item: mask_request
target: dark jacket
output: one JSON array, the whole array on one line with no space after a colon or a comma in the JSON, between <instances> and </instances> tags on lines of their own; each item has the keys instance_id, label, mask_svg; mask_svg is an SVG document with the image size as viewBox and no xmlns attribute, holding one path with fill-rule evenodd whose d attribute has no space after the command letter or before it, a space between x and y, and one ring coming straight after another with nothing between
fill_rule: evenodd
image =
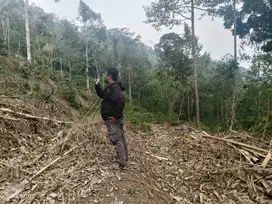
<instances>
[{"instance_id":1,"label":"dark jacket","mask_svg":"<svg viewBox=\"0 0 272 204\"><path fill-rule=\"evenodd\" d=\"M125 104L125 101L124 96L122 92L124 89L121 84L115 83L113 83L103 90L102 89L100 85L95 85L96 92L99 97L104 100L101 103L101 115L103 119L103 120L107 120L111 117L116 117L114 118L119 119L123 118L123 112Z\"/></svg>"}]
</instances>

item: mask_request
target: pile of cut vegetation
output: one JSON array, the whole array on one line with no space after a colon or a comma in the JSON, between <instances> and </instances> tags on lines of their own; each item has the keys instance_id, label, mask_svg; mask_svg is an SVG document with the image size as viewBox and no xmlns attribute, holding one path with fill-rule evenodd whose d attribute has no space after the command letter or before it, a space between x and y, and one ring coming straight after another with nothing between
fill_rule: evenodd
<instances>
[{"instance_id":1,"label":"pile of cut vegetation","mask_svg":"<svg viewBox=\"0 0 272 204\"><path fill-rule=\"evenodd\" d=\"M128 124L126 126L126 134L129 145L130 161L128 167L124 170L120 171L115 163L115 150L110 144L101 120L96 118L94 113L100 105L98 100L94 103L88 113L79 119L60 104L52 102L40 102L33 100L1 99L0 108L1 133L0 182L0 203L116 203L244 203L270 203L272 194L272 172L270 148L269 142L252 138L248 135L235 132L229 135L217 135L213 136L189 126L152 125L149 132L144 133Z\"/></svg>"}]
</instances>

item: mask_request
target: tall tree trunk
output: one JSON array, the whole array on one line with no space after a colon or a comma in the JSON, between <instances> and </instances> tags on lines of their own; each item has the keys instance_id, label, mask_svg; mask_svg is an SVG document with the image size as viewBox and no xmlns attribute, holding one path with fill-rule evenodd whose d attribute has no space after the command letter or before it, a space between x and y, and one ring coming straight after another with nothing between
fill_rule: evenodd
<instances>
[{"instance_id":1,"label":"tall tree trunk","mask_svg":"<svg viewBox=\"0 0 272 204\"><path fill-rule=\"evenodd\" d=\"M62 58L60 58L60 64L61 76L63 79L63 67Z\"/></svg>"},{"instance_id":2,"label":"tall tree trunk","mask_svg":"<svg viewBox=\"0 0 272 204\"><path fill-rule=\"evenodd\" d=\"M222 102L220 107L221 109L221 121L224 122L224 107Z\"/></svg>"},{"instance_id":3,"label":"tall tree trunk","mask_svg":"<svg viewBox=\"0 0 272 204\"><path fill-rule=\"evenodd\" d=\"M86 42L86 72L85 70L86 74L86 87L89 91L90 86L89 81L89 64L88 60L89 62L88 53L88 45Z\"/></svg>"},{"instance_id":4,"label":"tall tree trunk","mask_svg":"<svg viewBox=\"0 0 272 204\"><path fill-rule=\"evenodd\" d=\"M258 86L257 85L259 91L258 98L258 116L261 117L261 96L262 92L261 94L261 88L259 83ZM258 60L258 81L261 81L260 75L261 67L260 60Z\"/></svg>"},{"instance_id":5,"label":"tall tree trunk","mask_svg":"<svg viewBox=\"0 0 272 204\"><path fill-rule=\"evenodd\" d=\"M0 19L2 20L2 32L4 45L6 46L7 36L7 31L5 26L5 22L4 18Z\"/></svg>"},{"instance_id":6,"label":"tall tree trunk","mask_svg":"<svg viewBox=\"0 0 272 204\"><path fill-rule=\"evenodd\" d=\"M117 68L119 73L119 77L123 85L123 80L121 70L122 66L121 63L118 62Z\"/></svg>"},{"instance_id":7,"label":"tall tree trunk","mask_svg":"<svg viewBox=\"0 0 272 204\"><path fill-rule=\"evenodd\" d=\"M50 61L50 66L52 71L53 69L53 53L51 57L51 53L50 55L51 52L50 51L49 55Z\"/></svg>"},{"instance_id":8,"label":"tall tree trunk","mask_svg":"<svg viewBox=\"0 0 272 204\"><path fill-rule=\"evenodd\" d=\"M267 104L267 113L265 126L263 132L263 139L266 135L268 126L270 115L270 99L268 99Z\"/></svg>"},{"instance_id":9,"label":"tall tree trunk","mask_svg":"<svg viewBox=\"0 0 272 204\"><path fill-rule=\"evenodd\" d=\"M190 110L190 94L189 87L187 84L187 112L188 116L187 114L188 118L188 122L192 121L191 120L191 116L190 118L191 115Z\"/></svg>"},{"instance_id":10,"label":"tall tree trunk","mask_svg":"<svg viewBox=\"0 0 272 204\"><path fill-rule=\"evenodd\" d=\"M100 77L99 69L98 68L98 64L96 59L95 54L93 54L93 58L95 62L96 72L97 72L97 76Z\"/></svg>"},{"instance_id":11,"label":"tall tree trunk","mask_svg":"<svg viewBox=\"0 0 272 204\"><path fill-rule=\"evenodd\" d=\"M115 63L114 63L119 73L119 77L123 84L123 81L121 73L121 65L119 57L118 48L118 39L116 38L114 38L114 51L115 59Z\"/></svg>"},{"instance_id":12,"label":"tall tree trunk","mask_svg":"<svg viewBox=\"0 0 272 204\"><path fill-rule=\"evenodd\" d=\"M7 42L8 54L10 54L10 21L8 16L6 20L7 22Z\"/></svg>"},{"instance_id":13,"label":"tall tree trunk","mask_svg":"<svg viewBox=\"0 0 272 204\"><path fill-rule=\"evenodd\" d=\"M219 105L217 101L216 104L216 111L217 119L217 123L221 122L220 121L219 107Z\"/></svg>"},{"instance_id":14,"label":"tall tree trunk","mask_svg":"<svg viewBox=\"0 0 272 204\"><path fill-rule=\"evenodd\" d=\"M70 80L72 77L71 64L70 60L69 59L69 70Z\"/></svg>"},{"instance_id":15,"label":"tall tree trunk","mask_svg":"<svg viewBox=\"0 0 272 204\"><path fill-rule=\"evenodd\" d=\"M182 100L181 100L179 112L178 119L179 121L181 118L182 112L184 100L185 100L185 93L186 93L184 90L183 95Z\"/></svg>"},{"instance_id":16,"label":"tall tree trunk","mask_svg":"<svg viewBox=\"0 0 272 204\"><path fill-rule=\"evenodd\" d=\"M191 14L192 32L192 53L194 69L194 79L195 95L196 113L196 120L198 128L200 124L200 114L199 101L198 84L198 76L197 61L196 50L195 33L195 22L194 5L194 0L191 0Z\"/></svg>"},{"instance_id":17,"label":"tall tree trunk","mask_svg":"<svg viewBox=\"0 0 272 204\"><path fill-rule=\"evenodd\" d=\"M118 47L118 39L116 38L114 38L113 43L114 50L115 60L115 66L119 67L118 66L119 62Z\"/></svg>"},{"instance_id":18,"label":"tall tree trunk","mask_svg":"<svg viewBox=\"0 0 272 204\"><path fill-rule=\"evenodd\" d=\"M4 41L4 35L5 29L4 20L5 19L1 18L1 36L3 39Z\"/></svg>"},{"instance_id":19,"label":"tall tree trunk","mask_svg":"<svg viewBox=\"0 0 272 204\"><path fill-rule=\"evenodd\" d=\"M130 103L132 106L132 93L131 80L131 72L129 69L128 74L128 78L129 92L129 97Z\"/></svg>"},{"instance_id":20,"label":"tall tree trunk","mask_svg":"<svg viewBox=\"0 0 272 204\"><path fill-rule=\"evenodd\" d=\"M32 61L31 55L31 52L30 37L29 20L28 15L28 10L29 0L25 0L24 10L25 14L25 23L26 39L27 55L27 60L30 65Z\"/></svg>"},{"instance_id":21,"label":"tall tree trunk","mask_svg":"<svg viewBox=\"0 0 272 204\"><path fill-rule=\"evenodd\" d=\"M236 0L233 0L233 5L234 13L233 12L234 19L234 59L235 65L234 69L233 88L232 105L231 110L231 119L230 130L233 130L233 128L236 112L235 114L236 100L236 73L237 55L237 39L236 32L237 34L236 26L237 28L236 21Z\"/></svg>"},{"instance_id":22,"label":"tall tree trunk","mask_svg":"<svg viewBox=\"0 0 272 204\"><path fill-rule=\"evenodd\" d=\"M141 88L139 88L138 91L138 106L142 105L141 104L140 99L140 94Z\"/></svg>"},{"instance_id":23,"label":"tall tree trunk","mask_svg":"<svg viewBox=\"0 0 272 204\"><path fill-rule=\"evenodd\" d=\"M20 55L21 43L20 39L19 38L18 47L18 52L17 50L18 55Z\"/></svg>"},{"instance_id":24,"label":"tall tree trunk","mask_svg":"<svg viewBox=\"0 0 272 204\"><path fill-rule=\"evenodd\" d=\"M168 115L168 119L171 121L173 117L174 107L176 100L176 95L174 95L172 100L169 102Z\"/></svg>"}]
</instances>

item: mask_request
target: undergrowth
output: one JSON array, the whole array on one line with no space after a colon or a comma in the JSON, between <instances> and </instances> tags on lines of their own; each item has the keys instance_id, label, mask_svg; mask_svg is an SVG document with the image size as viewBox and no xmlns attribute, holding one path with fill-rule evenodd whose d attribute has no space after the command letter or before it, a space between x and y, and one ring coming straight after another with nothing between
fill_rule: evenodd
<instances>
[{"instance_id":1,"label":"undergrowth","mask_svg":"<svg viewBox=\"0 0 272 204\"><path fill-rule=\"evenodd\" d=\"M151 129L151 125L149 124L156 124L161 123L166 121L165 117L161 114L156 114L152 113L145 109L138 106L134 106L127 103L126 105L125 114L126 119L133 125L141 130L141 131L146 132L150 131Z\"/></svg>"},{"instance_id":2,"label":"undergrowth","mask_svg":"<svg viewBox=\"0 0 272 204\"><path fill-rule=\"evenodd\" d=\"M90 84L91 90L87 91L86 88L86 80L85 76L79 75L74 75L70 76L69 73L64 72L64 77L62 77L59 71L46 68L42 68L33 64L33 65L29 67L17 60L12 60L2 57L0 59L0 77L7 80L7 76L10 84L5 89L3 93L8 93L8 95L18 95L26 99L33 99L46 102L50 102L54 99L58 100L63 99L69 102L70 106L76 109L83 114L87 112L90 107L85 105L88 104L92 105L93 101L97 99L91 77L90 79ZM186 124L186 122L177 120L169 120L167 116L159 112L153 112L137 105L131 105L129 102L127 93L125 92L126 99L125 118L128 122L142 131L147 132L151 130L151 124L167 123L176 126ZM226 130L224 126L202 124L201 128L204 130L217 132ZM54 84L49 86L46 79L50 79ZM79 99L78 101L78 96L86 102L84 106ZM8 68L13 66L13 69Z\"/></svg>"}]
</instances>

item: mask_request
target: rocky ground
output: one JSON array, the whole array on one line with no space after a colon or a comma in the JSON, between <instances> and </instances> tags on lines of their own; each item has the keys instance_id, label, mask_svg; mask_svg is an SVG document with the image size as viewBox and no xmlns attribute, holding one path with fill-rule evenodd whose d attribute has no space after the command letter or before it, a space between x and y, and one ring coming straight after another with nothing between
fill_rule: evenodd
<instances>
[{"instance_id":1,"label":"rocky ground","mask_svg":"<svg viewBox=\"0 0 272 204\"><path fill-rule=\"evenodd\" d=\"M84 118L73 115L66 106L54 103L46 103L35 101L22 101L18 99L9 99L1 98L0 104L0 203L47 203L51 204L58 203L66 204L81 203L126 204L157 203L225 203L272 203L272 168L268 151L271 147L268 141L254 139L246 134L234 132L228 135L213 135L217 138L208 138L209 134L195 129L188 126L152 125L152 130L147 133L143 133L128 124L126 126L126 136L129 143L130 161L128 167L121 171L116 166L114 149L109 143L103 123L93 113L97 104ZM231 141L239 142L248 146L232 143ZM269 163L263 162L266 157ZM219 140L223 138L227 141Z\"/></svg>"}]
</instances>

